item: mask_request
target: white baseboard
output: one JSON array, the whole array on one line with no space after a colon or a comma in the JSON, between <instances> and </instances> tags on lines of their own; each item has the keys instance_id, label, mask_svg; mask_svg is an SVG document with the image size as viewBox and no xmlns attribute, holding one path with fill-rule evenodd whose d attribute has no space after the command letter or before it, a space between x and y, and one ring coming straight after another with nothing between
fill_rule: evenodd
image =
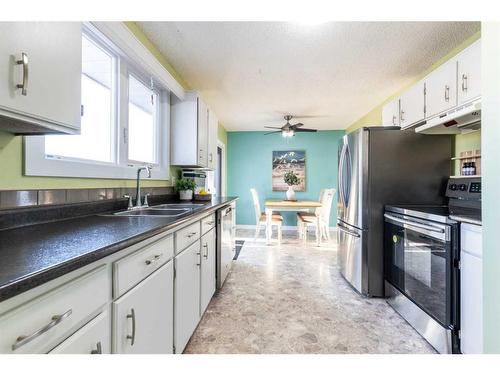
<instances>
[{"instance_id":1,"label":"white baseboard","mask_svg":"<svg viewBox=\"0 0 500 375\"><path fill-rule=\"evenodd\" d=\"M256 225L236 225L236 229L243 229L250 230L254 230L256 229ZM295 231L297 230L297 226L282 226L282 230L291 230ZM337 227L331 227L329 228L330 232L335 232L337 229ZM265 227L260 228L263 230L264 228Z\"/></svg>"}]
</instances>

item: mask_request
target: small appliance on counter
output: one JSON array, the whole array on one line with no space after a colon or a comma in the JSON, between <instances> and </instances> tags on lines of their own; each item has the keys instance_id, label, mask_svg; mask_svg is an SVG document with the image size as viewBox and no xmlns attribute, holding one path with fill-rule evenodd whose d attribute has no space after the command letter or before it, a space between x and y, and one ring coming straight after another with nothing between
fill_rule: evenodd
<instances>
[{"instance_id":1,"label":"small appliance on counter","mask_svg":"<svg viewBox=\"0 0 500 375\"><path fill-rule=\"evenodd\" d=\"M466 274L469 279L480 278L482 276L470 272L469 268L461 270L461 259L465 257L462 244L465 238L459 234L462 225L481 225L481 178L449 178L445 195L448 199L448 205L391 205L385 207L384 261L385 289L389 304L405 319L440 353L460 353L461 340L469 340L470 334L478 336L469 329L465 338L460 326L477 326L469 320L482 320L481 316L476 313L467 312L467 316L461 318L461 300L476 299L474 294L483 292L475 290L470 296L460 292L471 288L460 288L461 273Z\"/></svg>"},{"instance_id":2,"label":"small appliance on counter","mask_svg":"<svg viewBox=\"0 0 500 375\"><path fill-rule=\"evenodd\" d=\"M193 169L183 169L181 172L181 178L184 178L193 179L196 184L196 188L194 193L196 194L201 190L207 190L207 185L206 187L207 179L207 175L205 171Z\"/></svg>"}]
</instances>

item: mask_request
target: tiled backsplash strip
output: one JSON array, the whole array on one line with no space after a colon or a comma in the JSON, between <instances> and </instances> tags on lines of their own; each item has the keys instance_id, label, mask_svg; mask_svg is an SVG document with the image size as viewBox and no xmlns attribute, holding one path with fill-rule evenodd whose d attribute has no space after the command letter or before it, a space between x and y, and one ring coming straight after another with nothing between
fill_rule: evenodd
<instances>
[{"instance_id":1,"label":"tiled backsplash strip","mask_svg":"<svg viewBox=\"0 0 500 375\"><path fill-rule=\"evenodd\" d=\"M0 209L9 209L21 207L39 206L46 205L57 205L73 203L93 202L98 201L120 199L126 194L130 195L135 199L136 188L93 188L91 189L66 189L34 190L10 190L0 191ZM173 187L145 187L140 189L142 195L148 193L153 196L156 195L170 195L174 193Z\"/></svg>"}]
</instances>

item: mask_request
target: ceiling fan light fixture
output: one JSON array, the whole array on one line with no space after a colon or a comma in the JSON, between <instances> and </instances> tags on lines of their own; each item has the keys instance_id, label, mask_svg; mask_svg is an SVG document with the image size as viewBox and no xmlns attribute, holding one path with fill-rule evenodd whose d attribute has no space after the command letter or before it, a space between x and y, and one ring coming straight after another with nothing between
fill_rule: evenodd
<instances>
[{"instance_id":1,"label":"ceiling fan light fixture","mask_svg":"<svg viewBox=\"0 0 500 375\"><path fill-rule=\"evenodd\" d=\"M296 133L292 130L283 130L282 132L282 136L285 138L289 137L293 137L295 134Z\"/></svg>"}]
</instances>

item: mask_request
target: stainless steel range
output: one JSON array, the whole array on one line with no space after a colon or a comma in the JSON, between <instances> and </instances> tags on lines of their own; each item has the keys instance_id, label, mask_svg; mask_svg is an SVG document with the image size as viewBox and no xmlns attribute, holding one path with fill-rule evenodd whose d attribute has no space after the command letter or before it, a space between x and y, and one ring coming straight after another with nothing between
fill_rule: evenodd
<instances>
[{"instance_id":1,"label":"stainless steel range","mask_svg":"<svg viewBox=\"0 0 500 375\"><path fill-rule=\"evenodd\" d=\"M450 203L441 206L413 205L386 206L384 215L385 221L384 249L385 271L385 288L389 303L437 350L442 353L460 353L460 308L460 262L459 229L460 221L481 222L481 178L451 178L445 191Z\"/></svg>"}]
</instances>

